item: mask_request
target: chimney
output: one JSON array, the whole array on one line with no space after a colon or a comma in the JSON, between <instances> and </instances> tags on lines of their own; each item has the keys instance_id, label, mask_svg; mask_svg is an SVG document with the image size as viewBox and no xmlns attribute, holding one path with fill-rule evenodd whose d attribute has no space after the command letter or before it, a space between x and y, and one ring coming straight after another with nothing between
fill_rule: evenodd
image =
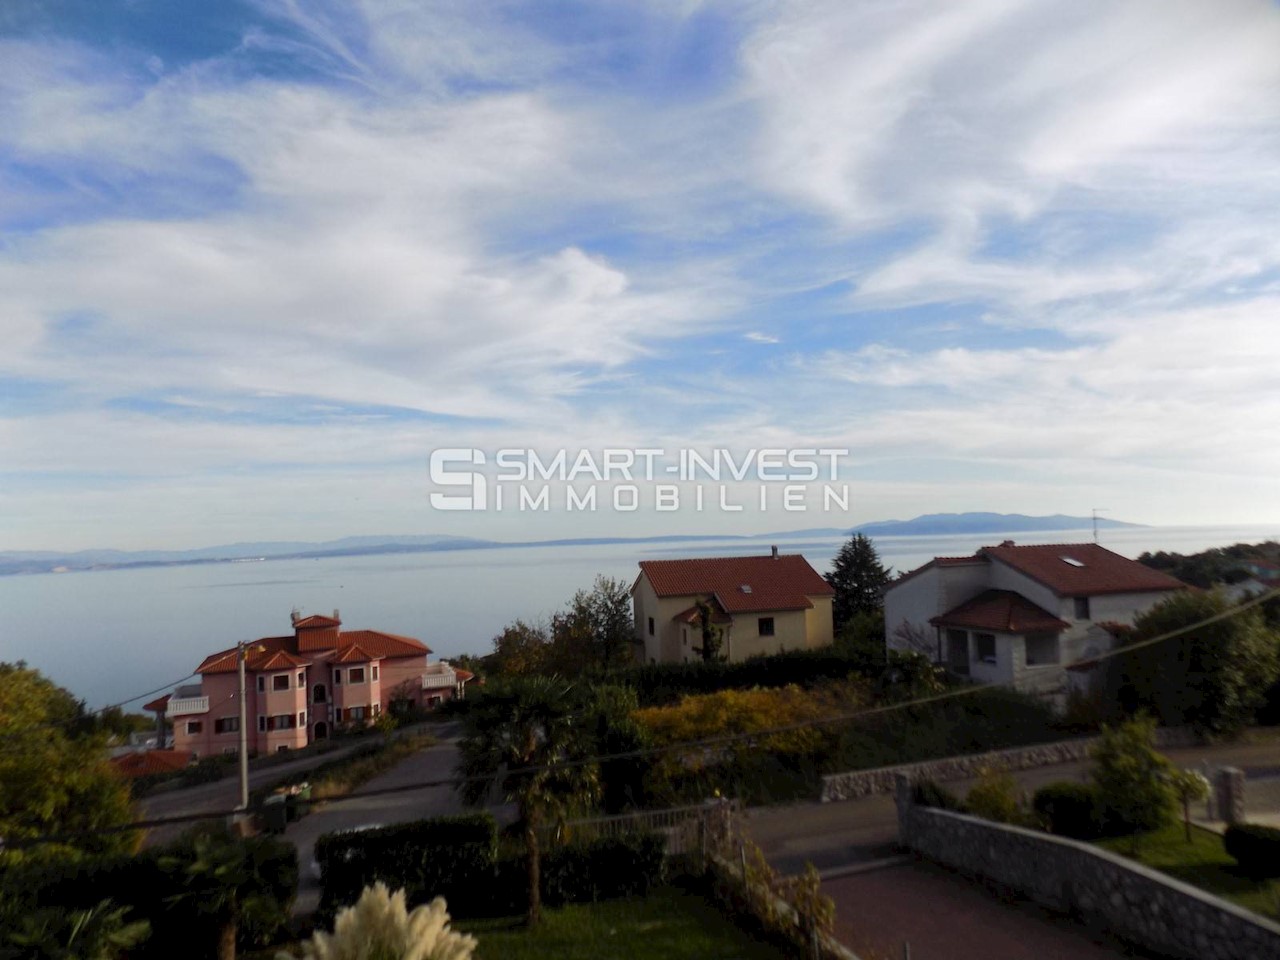
<instances>
[{"instance_id":1,"label":"chimney","mask_svg":"<svg viewBox=\"0 0 1280 960\"><path fill-rule=\"evenodd\" d=\"M777 559L779 555L778 552L778 547L774 544L771 548L772 558Z\"/></svg>"},{"instance_id":2,"label":"chimney","mask_svg":"<svg viewBox=\"0 0 1280 960\"><path fill-rule=\"evenodd\" d=\"M300 612L298 608L294 607L291 612L291 625L297 626L296 625L298 621L301 617Z\"/></svg>"},{"instance_id":3,"label":"chimney","mask_svg":"<svg viewBox=\"0 0 1280 960\"><path fill-rule=\"evenodd\" d=\"M1013 547L1015 546L1015 542L1012 540L1006 540L1000 543L1000 547L1004 548Z\"/></svg>"},{"instance_id":4,"label":"chimney","mask_svg":"<svg viewBox=\"0 0 1280 960\"><path fill-rule=\"evenodd\" d=\"M340 622L339 610L336 607L333 612L333 619Z\"/></svg>"}]
</instances>

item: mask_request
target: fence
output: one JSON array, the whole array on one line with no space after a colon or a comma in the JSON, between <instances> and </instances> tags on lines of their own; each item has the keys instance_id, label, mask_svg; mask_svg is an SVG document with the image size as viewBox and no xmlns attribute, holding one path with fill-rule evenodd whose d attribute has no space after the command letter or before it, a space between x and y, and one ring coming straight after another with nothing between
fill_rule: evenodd
<instances>
[{"instance_id":1,"label":"fence","mask_svg":"<svg viewBox=\"0 0 1280 960\"><path fill-rule=\"evenodd\" d=\"M668 856L677 856L705 851L704 840L717 832L712 820L720 821L734 817L740 811L740 803L737 799L711 802L658 810L644 810L623 814L582 819L568 822L559 828L548 828L546 839L592 840L597 838L614 837L636 832L651 832L666 836L666 852Z\"/></svg>"}]
</instances>

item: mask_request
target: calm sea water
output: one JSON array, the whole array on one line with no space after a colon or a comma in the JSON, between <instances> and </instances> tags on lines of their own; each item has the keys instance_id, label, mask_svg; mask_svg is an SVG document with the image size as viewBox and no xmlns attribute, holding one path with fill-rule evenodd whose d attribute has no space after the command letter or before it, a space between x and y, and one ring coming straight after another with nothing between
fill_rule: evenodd
<instances>
[{"instance_id":1,"label":"calm sea water","mask_svg":"<svg viewBox=\"0 0 1280 960\"><path fill-rule=\"evenodd\" d=\"M491 638L515 618L534 619L551 614L600 573L631 582L641 559L768 552L767 541L708 541L682 544L512 548L402 555L294 560L0 577L0 661L24 660L96 707L182 680L206 654L241 640L290 632L290 610L329 613L338 607L346 627L378 629L419 637L440 656L489 652ZM1143 528L1101 531L1101 543L1131 558L1146 550L1199 551L1207 547L1280 538L1280 526ZM962 555L1007 538L999 534L885 538L876 541L883 561L897 570L910 570L937 555ZM838 539L778 538L784 552L801 552L823 573L842 542ZM1045 534L1009 534L1019 543L1079 542L1091 539L1090 531L1056 531Z\"/></svg>"}]
</instances>

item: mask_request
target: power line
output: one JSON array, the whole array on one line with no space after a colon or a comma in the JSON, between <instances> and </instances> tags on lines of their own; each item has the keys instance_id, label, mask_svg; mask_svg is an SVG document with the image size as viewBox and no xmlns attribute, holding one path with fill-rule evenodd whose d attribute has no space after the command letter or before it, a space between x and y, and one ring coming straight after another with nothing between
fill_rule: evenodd
<instances>
[{"instance_id":1,"label":"power line","mask_svg":"<svg viewBox=\"0 0 1280 960\"><path fill-rule=\"evenodd\" d=\"M197 675L190 673L183 677L159 687L136 695L129 698L65 720L47 721L21 728L0 733L0 740L14 738L35 731L61 727L72 726L104 713L109 710L121 708L133 702L168 690Z\"/></svg>"},{"instance_id":2,"label":"power line","mask_svg":"<svg viewBox=\"0 0 1280 960\"><path fill-rule=\"evenodd\" d=\"M507 769L505 777L611 761L635 759L692 749L715 747L761 739L809 728L852 722L897 711L972 695L1006 686L997 682L967 685L916 699L784 724L749 732L721 735L607 754L598 754L554 764L541 764ZM210 820L222 820L247 811L231 809L135 821L125 825L60 835L46 835L10 840L8 845L15 848L53 842L66 842L80 838ZM1154 637L1064 665L1064 669L1080 666L1093 666L1103 661L1155 645L1238 615L1280 596L1280 589L1274 589L1220 613ZM372 790L358 791L338 797L296 802L303 806L342 802L411 792L441 786L459 787L470 782L491 782L495 775L474 775L465 777L455 776ZM263 802L251 806L248 812L260 812Z\"/></svg>"}]
</instances>

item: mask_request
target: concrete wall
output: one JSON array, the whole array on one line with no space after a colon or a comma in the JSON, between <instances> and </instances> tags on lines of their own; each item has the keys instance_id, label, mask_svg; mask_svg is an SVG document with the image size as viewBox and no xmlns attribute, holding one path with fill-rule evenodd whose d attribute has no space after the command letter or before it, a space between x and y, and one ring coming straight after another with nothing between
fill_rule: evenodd
<instances>
[{"instance_id":1,"label":"concrete wall","mask_svg":"<svg viewBox=\"0 0 1280 960\"><path fill-rule=\"evenodd\" d=\"M900 842L923 856L969 876L993 882L1050 909L1078 916L1082 922L1144 949L1188 960L1262 960L1280 957L1280 925L1121 856L1081 842L913 804L909 778L901 777L897 786Z\"/></svg>"}]
</instances>

